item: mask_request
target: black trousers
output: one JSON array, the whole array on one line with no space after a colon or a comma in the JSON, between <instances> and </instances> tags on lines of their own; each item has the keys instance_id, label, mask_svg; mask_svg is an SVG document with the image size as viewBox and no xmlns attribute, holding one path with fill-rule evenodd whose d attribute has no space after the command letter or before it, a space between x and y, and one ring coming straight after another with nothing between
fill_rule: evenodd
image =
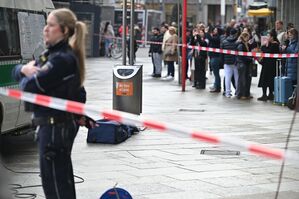
<instances>
[{"instance_id":1,"label":"black trousers","mask_svg":"<svg viewBox=\"0 0 299 199\"><path fill-rule=\"evenodd\" d=\"M239 76L238 83L238 87L236 93L237 96L240 97L248 97L250 96L251 78L250 74L249 65L247 65L243 63L239 63L237 64Z\"/></svg>"},{"instance_id":2,"label":"black trousers","mask_svg":"<svg viewBox=\"0 0 299 199\"><path fill-rule=\"evenodd\" d=\"M42 182L44 192L47 199L76 199L74 180L73 170L71 158L71 152L74 140L76 136L78 127L74 121L70 121L63 124L49 125L42 125L38 127L38 142L39 146L40 166Z\"/></svg>"},{"instance_id":3,"label":"black trousers","mask_svg":"<svg viewBox=\"0 0 299 199\"><path fill-rule=\"evenodd\" d=\"M196 86L201 88L204 89L206 85L206 72L205 65L206 59L199 57L197 57L193 60L195 60L195 65L194 78L194 82Z\"/></svg>"}]
</instances>

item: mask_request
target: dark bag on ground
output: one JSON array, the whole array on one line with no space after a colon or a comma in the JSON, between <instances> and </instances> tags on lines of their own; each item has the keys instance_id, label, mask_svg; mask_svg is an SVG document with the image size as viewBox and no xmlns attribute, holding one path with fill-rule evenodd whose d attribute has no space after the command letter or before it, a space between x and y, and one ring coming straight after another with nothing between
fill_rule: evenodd
<instances>
[{"instance_id":1,"label":"dark bag on ground","mask_svg":"<svg viewBox=\"0 0 299 199\"><path fill-rule=\"evenodd\" d=\"M134 134L140 131L139 130L136 126L125 125L115 121L105 119L101 119L96 121L97 127L89 129L88 131L87 142L90 143L98 143L113 144L117 144L123 142Z\"/></svg>"}]
</instances>

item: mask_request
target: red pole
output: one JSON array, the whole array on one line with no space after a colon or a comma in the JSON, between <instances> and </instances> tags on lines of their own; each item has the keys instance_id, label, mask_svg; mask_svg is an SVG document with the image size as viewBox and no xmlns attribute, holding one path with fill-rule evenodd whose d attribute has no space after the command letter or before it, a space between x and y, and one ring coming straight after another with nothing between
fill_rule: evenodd
<instances>
[{"instance_id":1,"label":"red pole","mask_svg":"<svg viewBox=\"0 0 299 199\"><path fill-rule=\"evenodd\" d=\"M186 40L186 36L187 28L186 30L187 18L187 0L183 0L183 4L182 21L182 54L182 89L183 93L185 91L186 77L186 67L187 55L186 51L187 49Z\"/></svg>"}]
</instances>

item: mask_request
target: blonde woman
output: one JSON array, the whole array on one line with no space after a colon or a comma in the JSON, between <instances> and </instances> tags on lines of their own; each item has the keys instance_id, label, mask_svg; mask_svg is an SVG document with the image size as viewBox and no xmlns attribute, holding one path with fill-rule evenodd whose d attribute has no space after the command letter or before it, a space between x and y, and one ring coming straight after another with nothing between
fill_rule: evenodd
<instances>
[{"instance_id":1,"label":"blonde woman","mask_svg":"<svg viewBox=\"0 0 299 199\"><path fill-rule=\"evenodd\" d=\"M47 48L47 52L39 62L32 61L25 65L19 65L15 67L13 74L15 78L21 82L21 88L25 91L71 100L80 101L80 89L83 83L85 74L85 53L84 44L86 29L85 24L78 21L73 12L68 9L63 8L52 11L47 18L47 23L43 30L44 42ZM77 125L73 114L45 107L35 105L29 110L33 112L33 122L38 128L38 138L42 184L46 198L50 199L74 199L76 198L71 157L72 146L77 132Z\"/></svg>"},{"instance_id":2,"label":"blonde woman","mask_svg":"<svg viewBox=\"0 0 299 199\"><path fill-rule=\"evenodd\" d=\"M163 51L164 55L164 59L167 63L168 69L167 76L164 78L167 80L173 80L174 78L175 73L174 62L177 62L178 60L177 46L178 42L178 37L176 34L176 28L171 26L169 28L169 32L170 36L165 42L164 50Z\"/></svg>"}]
</instances>

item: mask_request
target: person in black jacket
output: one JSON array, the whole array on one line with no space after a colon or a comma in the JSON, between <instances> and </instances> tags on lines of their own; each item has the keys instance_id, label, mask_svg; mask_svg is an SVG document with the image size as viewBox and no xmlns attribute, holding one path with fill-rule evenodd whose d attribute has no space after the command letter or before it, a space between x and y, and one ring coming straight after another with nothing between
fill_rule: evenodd
<instances>
[{"instance_id":1,"label":"person in black jacket","mask_svg":"<svg viewBox=\"0 0 299 199\"><path fill-rule=\"evenodd\" d=\"M251 82L250 69L250 65L252 61L252 58L247 56L237 56L236 60L238 72L239 76L237 85L238 85L236 93L238 99L250 99L250 90ZM239 36L237 48L238 51L246 52L249 52L250 50L248 42L250 37L248 33L244 32Z\"/></svg>"},{"instance_id":2,"label":"person in black jacket","mask_svg":"<svg viewBox=\"0 0 299 199\"><path fill-rule=\"evenodd\" d=\"M236 57L235 55L227 54L223 54L222 59L223 59L225 76L225 88L226 88L225 92L225 96L229 98L232 96L231 91L231 80L232 76L234 76L236 89L237 87L238 75L238 71L236 65L235 66L236 61ZM231 29L230 31L230 35L225 39L221 45L221 49L236 50L237 48L237 35L238 33L236 29Z\"/></svg>"},{"instance_id":3,"label":"person in black jacket","mask_svg":"<svg viewBox=\"0 0 299 199\"><path fill-rule=\"evenodd\" d=\"M258 87L262 87L262 92L263 92L262 96L257 99L257 100L262 101L273 100L274 98L274 93L273 95L274 89L274 80L276 73L276 62L277 60L273 58L262 58L260 61L262 68L258 85ZM264 53L278 53L280 52L279 45L279 40L278 42L276 31L273 29L268 33L267 38L268 41L262 46L261 47L261 51ZM269 93L267 97L267 94L267 88L269 88Z\"/></svg>"},{"instance_id":4,"label":"person in black jacket","mask_svg":"<svg viewBox=\"0 0 299 199\"><path fill-rule=\"evenodd\" d=\"M215 78L215 80L213 86L209 89L211 89L210 92L220 92L221 90L221 80L219 72L220 68L220 62L221 62L220 58L220 54L215 52L208 52L208 54L210 58L210 69L211 67ZM220 48L220 37L219 33L218 28L214 27L216 28L212 28L212 32L206 34L206 37L209 41L209 47L216 48Z\"/></svg>"},{"instance_id":5,"label":"person in black jacket","mask_svg":"<svg viewBox=\"0 0 299 199\"><path fill-rule=\"evenodd\" d=\"M150 44L149 55L152 57L153 69L152 77L160 78L161 77L162 67L162 50L163 34L160 34L160 31L158 27L155 27L153 30L153 35L151 39L151 42L160 42L158 43L152 43Z\"/></svg>"},{"instance_id":6,"label":"person in black jacket","mask_svg":"<svg viewBox=\"0 0 299 199\"><path fill-rule=\"evenodd\" d=\"M80 101L84 101L84 91L82 87L85 74L85 42L86 27L84 23L78 21L74 13L70 9L63 8L52 11L47 18L47 23L43 30L44 40L48 50L48 54L44 62L32 61L25 65L18 65L14 68L13 73L14 78L20 82L21 89L28 92L37 93L69 100ZM38 138L40 165L42 184L46 198L57 199L62 198L75 199L76 197L71 156L72 147L78 130L78 124L76 124L76 118L74 114L42 106L32 105L30 111L33 111L33 124L38 126Z\"/></svg>"},{"instance_id":7,"label":"person in black jacket","mask_svg":"<svg viewBox=\"0 0 299 199\"><path fill-rule=\"evenodd\" d=\"M197 48L197 46L203 47L207 47L207 43L205 40L205 34L204 30L200 29L202 30L198 30L194 35L191 40L191 45L196 46L193 53L195 64L194 79L194 83L193 87L196 87L196 89L205 89L206 83L206 71L205 67L206 63L207 53L206 51L199 51Z\"/></svg>"}]
</instances>

